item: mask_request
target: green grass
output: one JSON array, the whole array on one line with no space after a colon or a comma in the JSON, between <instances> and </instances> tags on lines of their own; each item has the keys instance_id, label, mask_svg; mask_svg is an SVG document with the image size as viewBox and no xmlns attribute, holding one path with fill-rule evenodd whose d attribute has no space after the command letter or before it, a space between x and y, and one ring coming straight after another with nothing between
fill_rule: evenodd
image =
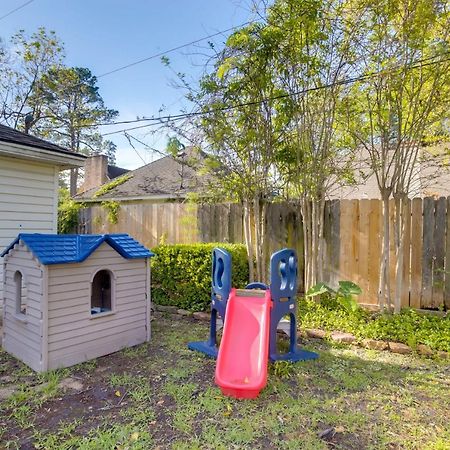
<instances>
[{"instance_id":1,"label":"green grass","mask_svg":"<svg viewBox=\"0 0 450 450\"><path fill-rule=\"evenodd\" d=\"M289 449L379 449L394 448L438 450L448 450L450 439L450 387L448 362L374 351L356 347L334 346L325 341L307 343L307 348L319 352L319 359L295 364L280 362L270 366L268 384L257 399L245 401L224 397L214 383L215 361L186 350L187 341L207 337L207 325L186 320L174 321L158 318L154 323L152 342L101 359L102 371L85 370L84 364L74 368L87 390L86 394L64 396L56 389L58 377L68 373L52 373L37 378L21 367L12 376L24 386L8 400L0 404L0 440L4 448L19 448L23 444L40 449L148 449L158 447L162 449L258 449L266 448ZM72 409L62 408L65 417L54 422L59 399L71 401ZM0 366L5 374L15 363L6 353L0 353ZM330 444L320 438L319 432L334 427L335 433ZM95 396L87 396L91 392L105 392L106 400L94 401ZM44 389L27 387L29 379L32 384L43 383Z\"/></svg>"},{"instance_id":2,"label":"green grass","mask_svg":"<svg viewBox=\"0 0 450 450\"><path fill-rule=\"evenodd\" d=\"M36 449L51 450L63 450L76 449L80 450L105 449L119 449L148 450L152 445L152 440L148 431L132 425L106 425L94 429L89 432L87 436L78 436L73 434L78 424L76 422L70 428L62 424L56 433L48 434L44 434L39 432L34 435L34 445Z\"/></svg>"}]
</instances>

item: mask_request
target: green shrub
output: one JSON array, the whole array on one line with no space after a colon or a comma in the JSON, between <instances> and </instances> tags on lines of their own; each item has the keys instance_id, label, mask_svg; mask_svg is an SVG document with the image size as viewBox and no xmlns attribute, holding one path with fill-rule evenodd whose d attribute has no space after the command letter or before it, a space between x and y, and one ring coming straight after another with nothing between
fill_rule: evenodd
<instances>
[{"instance_id":1,"label":"green shrub","mask_svg":"<svg viewBox=\"0 0 450 450\"><path fill-rule=\"evenodd\" d=\"M78 223L78 214L79 210L83 207L83 203L76 202L71 198L68 189L61 188L59 191L58 212L58 233L61 234L75 233Z\"/></svg>"},{"instance_id":2,"label":"green shrub","mask_svg":"<svg viewBox=\"0 0 450 450\"><path fill-rule=\"evenodd\" d=\"M404 309L398 314L389 314L373 313L360 308L354 311L349 311L332 296L326 294L321 296L321 301L317 302L308 298L299 300L298 316L301 326L307 328L319 328L329 331L342 331L352 333L360 339L368 338L401 342L414 347L418 344L425 344L436 350L450 351L450 316L442 317L426 314L421 314L411 309Z\"/></svg>"},{"instance_id":3,"label":"green shrub","mask_svg":"<svg viewBox=\"0 0 450 450\"><path fill-rule=\"evenodd\" d=\"M207 243L209 244L192 244L160 245L152 249L156 256L152 260L152 296L154 303L173 306L191 311L204 311L208 309L210 303L211 281L212 250L216 247L220 247L230 252L232 259L232 287L243 288L248 282L248 265L245 245L237 244Z\"/></svg>"},{"instance_id":4,"label":"green shrub","mask_svg":"<svg viewBox=\"0 0 450 450\"><path fill-rule=\"evenodd\" d=\"M312 297L326 295L337 301L347 312L352 313L356 312L359 306L354 297L361 294L362 291L360 287L351 281L338 281L339 286L336 291L324 283L319 283L311 287L306 294L305 297Z\"/></svg>"}]
</instances>

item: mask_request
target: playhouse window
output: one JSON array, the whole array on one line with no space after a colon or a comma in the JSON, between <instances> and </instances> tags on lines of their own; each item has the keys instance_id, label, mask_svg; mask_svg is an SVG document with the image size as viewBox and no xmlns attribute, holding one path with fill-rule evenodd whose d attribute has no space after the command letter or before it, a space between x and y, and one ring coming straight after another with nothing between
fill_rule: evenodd
<instances>
[{"instance_id":1,"label":"playhouse window","mask_svg":"<svg viewBox=\"0 0 450 450\"><path fill-rule=\"evenodd\" d=\"M91 299L91 315L96 314L113 310L112 309L112 278L111 273L107 270L101 270L95 274L92 282Z\"/></svg>"},{"instance_id":2,"label":"playhouse window","mask_svg":"<svg viewBox=\"0 0 450 450\"><path fill-rule=\"evenodd\" d=\"M23 276L20 271L16 271L14 275L15 289L16 297L15 301L16 305L16 314L20 314L25 315L27 308L27 302L26 289L23 282Z\"/></svg>"}]
</instances>

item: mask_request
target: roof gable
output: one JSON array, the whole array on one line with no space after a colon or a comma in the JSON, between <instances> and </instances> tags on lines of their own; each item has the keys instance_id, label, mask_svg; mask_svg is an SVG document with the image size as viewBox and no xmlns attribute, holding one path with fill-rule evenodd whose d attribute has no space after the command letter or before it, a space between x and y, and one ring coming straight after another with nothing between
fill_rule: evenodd
<instances>
[{"instance_id":1,"label":"roof gable","mask_svg":"<svg viewBox=\"0 0 450 450\"><path fill-rule=\"evenodd\" d=\"M148 258L153 256L153 253L132 238L127 234L82 235L29 234L20 234L1 254L2 257L9 253L17 243L21 240L39 260L44 265L71 263L79 263L85 261L104 241L108 244L122 256L127 259Z\"/></svg>"}]
</instances>

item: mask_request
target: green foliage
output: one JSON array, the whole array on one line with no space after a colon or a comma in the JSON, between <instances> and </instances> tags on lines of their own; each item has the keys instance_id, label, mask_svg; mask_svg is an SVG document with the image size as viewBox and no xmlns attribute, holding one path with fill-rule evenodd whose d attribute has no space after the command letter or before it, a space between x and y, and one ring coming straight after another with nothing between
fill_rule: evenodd
<instances>
[{"instance_id":1,"label":"green foliage","mask_svg":"<svg viewBox=\"0 0 450 450\"><path fill-rule=\"evenodd\" d=\"M64 58L64 48L63 44L56 35L54 31L47 31L44 27L40 27L31 36L22 29L10 38L8 44L0 50L0 102L2 106L0 110L0 120L11 127L28 130L41 119L43 106L48 100L47 98L35 96L38 86L37 82L52 67L60 67ZM28 116L27 125L24 119Z\"/></svg>"},{"instance_id":2,"label":"green foliage","mask_svg":"<svg viewBox=\"0 0 450 450\"><path fill-rule=\"evenodd\" d=\"M271 371L273 375L279 378L290 378L291 376L295 371L295 367L293 363L289 361L275 361L271 366Z\"/></svg>"},{"instance_id":3,"label":"green foliage","mask_svg":"<svg viewBox=\"0 0 450 450\"><path fill-rule=\"evenodd\" d=\"M156 256L152 260L152 298L157 304L174 306L191 311L204 311L208 309L210 303L212 250L216 247L220 247L230 252L232 256L232 286L243 288L248 282L248 270L247 253L244 245L236 244L209 243L207 244L196 244L160 245L152 249Z\"/></svg>"},{"instance_id":4,"label":"green foliage","mask_svg":"<svg viewBox=\"0 0 450 450\"><path fill-rule=\"evenodd\" d=\"M182 151L185 147L176 136L171 136L173 137L169 137L166 147L166 150L171 156L176 157L180 151Z\"/></svg>"},{"instance_id":5,"label":"green foliage","mask_svg":"<svg viewBox=\"0 0 450 450\"><path fill-rule=\"evenodd\" d=\"M426 314L421 314L411 309L404 309L398 314L388 314L372 313L361 308L354 310L349 309L335 296L327 294L322 296L320 302L315 301L307 297L299 301L299 321L302 327L311 328L319 328L330 331L336 330L353 333L357 337L361 339L368 338L401 342L413 347L418 344L425 344L436 350L450 351L450 317L442 317Z\"/></svg>"},{"instance_id":6,"label":"green foliage","mask_svg":"<svg viewBox=\"0 0 450 450\"><path fill-rule=\"evenodd\" d=\"M354 312L358 310L359 306L357 302L354 298L354 295L359 295L362 291L360 287L354 283L350 281L339 281L339 286L338 290L335 290L323 283L319 283L311 287L306 293L306 297L312 297L325 294L333 298L348 312Z\"/></svg>"},{"instance_id":7,"label":"green foliage","mask_svg":"<svg viewBox=\"0 0 450 450\"><path fill-rule=\"evenodd\" d=\"M106 194L115 188L119 186L129 180L133 176L130 174L126 174L112 180L110 183L105 184L98 189L93 196L93 198L97 198Z\"/></svg>"},{"instance_id":8,"label":"green foliage","mask_svg":"<svg viewBox=\"0 0 450 450\"><path fill-rule=\"evenodd\" d=\"M85 147L89 149L101 145L102 141L97 131L97 124L101 122L108 122L112 120L118 115L118 111L106 108L97 85L97 79L87 67L51 67L42 77L33 95L37 97L43 97L48 100L43 107L43 116L39 123L40 134L74 151L80 151Z\"/></svg>"},{"instance_id":9,"label":"green foliage","mask_svg":"<svg viewBox=\"0 0 450 450\"><path fill-rule=\"evenodd\" d=\"M58 214L58 234L64 234L71 233L75 232L78 224L78 211L85 206L82 203L76 202L71 198L67 189L61 188L59 191Z\"/></svg>"},{"instance_id":10,"label":"green foliage","mask_svg":"<svg viewBox=\"0 0 450 450\"><path fill-rule=\"evenodd\" d=\"M102 203L101 201L101 206L106 209L108 213L107 218L108 216L108 221L112 224L117 224L118 222L118 216L120 209L120 203L116 201L103 201Z\"/></svg>"}]
</instances>

